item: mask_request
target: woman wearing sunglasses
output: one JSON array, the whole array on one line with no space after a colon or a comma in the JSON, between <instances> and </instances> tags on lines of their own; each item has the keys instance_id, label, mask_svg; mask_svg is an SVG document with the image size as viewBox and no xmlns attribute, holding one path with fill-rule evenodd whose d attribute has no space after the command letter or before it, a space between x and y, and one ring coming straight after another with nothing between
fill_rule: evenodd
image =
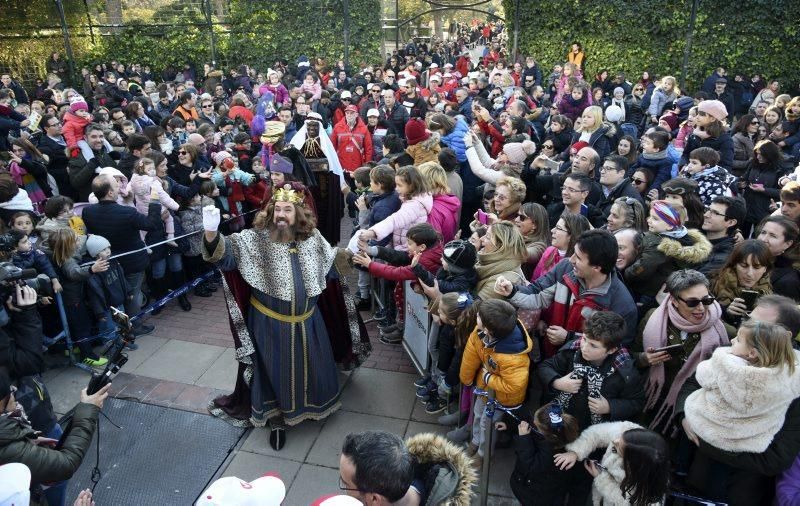
<instances>
[{"instance_id":1,"label":"woman wearing sunglasses","mask_svg":"<svg viewBox=\"0 0 800 506\"><path fill-rule=\"evenodd\" d=\"M735 330L722 322L722 307L709 292L709 282L706 276L697 271L685 269L676 271L667 278L666 286L667 296L658 307L648 312L640 325L641 330L634 345L633 354L637 366L647 378L646 387L647 402L643 419L653 429L668 435L672 434L676 404L682 385L693 376L698 364L710 357L716 348L729 345L731 337L735 335Z\"/></svg>"}]
</instances>

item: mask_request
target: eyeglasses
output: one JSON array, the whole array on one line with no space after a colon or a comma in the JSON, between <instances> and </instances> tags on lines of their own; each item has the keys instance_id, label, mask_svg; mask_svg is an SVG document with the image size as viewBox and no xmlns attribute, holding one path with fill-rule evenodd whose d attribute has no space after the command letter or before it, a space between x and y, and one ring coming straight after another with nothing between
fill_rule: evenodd
<instances>
[{"instance_id":1,"label":"eyeglasses","mask_svg":"<svg viewBox=\"0 0 800 506\"><path fill-rule=\"evenodd\" d=\"M369 91L371 91L371 93L380 93L381 90L379 89L374 89Z\"/></svg>"},{"instance_id":2,"label":"eyeglasses","mask_svg":"<svg viewBox=\"0 0 800 506\"><path fill-rule=\"evenodd\" d=\"M641 179L632 179L632 183L636 185L640 185L646 183L646 181Z\"/></svg>"},{"instance_id":3,"label":"eyeglasses","mask_svg":"<svg viewBox=\"0 0 800 506\"><path fill-rule=\"evenodd\" d=\"M343 97L339 100L344 101L352 101L352 99L347 97Z\"/></svg>"},{"instance_id":4,"label":"eyeglasses","mask_svg":"<svg viewBox=\"0 0 800 506\"><path fill-rule=\"evenodd\" d=\"M755 120L751 121L750 125L760 125L760 122L758 120Z\"/></svg>"},{"instance_id":5,"label":"eyeglasses","mask_svg":"<svg viewBox=\"0 0 800 506\"><path fill-rule=\"evenodd\" d=\"M601 172L606 171L616 171L621 170L614 166L607 166L603 165L600 169Z\"/></svg>"},{"instance_id":6,"label":"eyeglasses","mask_svg":"<svg viewBox=\"0 0 800 506\"><path fill-rule=\"evenodd\" d=\"M542 147L544 149L553 149L554 147L554 145L550 144L543 144Z\"/></svg>"},{"instance_id":7,"label":"eyeglasses","mask_svg":"<svg viewBox=\"0 0 800 506\"><path fill-rule=\"evenodd\" d=\"M705 306L709 306L715 302L715 297L711 295L707 295L700 299L684 299L678 296L674 295L673 298L680 301L685 303L690 309L696 307L701 303Z\"/></svg>"},{"instance_id":8,"label":"eyeglasses","mask_svg":"<svg viewBox=\"0 0 800 506\"><path fill-rule=\"evenodd\" d=\"M710 207L705 207L705 212L718 217L725 218L726 218L726 214L725 213L721 213L717 211Z\"/></svg>"},{"instance_id":9,"label":"eyeglasses","mask_svg":"<svg viewBox=\"0 0 800 506\"><path fill-rule=\"evenodd\" d=\"M213 106L213 104L204 104L203 103L202 108L212 108Z\"/></svg>"},{"instance_id":10,"label":"eyeglasses","mask_svg":"<svg viewBox=\"0 0 800 506\"><path fill-rule=\"evenodd\" d=\"M495 194L494 199L497 200L503 201L508 200L509 197L506 196L501 194Z\"/></svg>"},{"instance_id":11,"label":"eyeglasses","mask_svg":"<svg viewBox=\"0 0 800 506\"><path fill-rule=\"evenodd\" d=\"M643 88L634 88L633 92L634 91L643 91Z\"/></svg>"},{"instance_id":12,"label":"eyeglasses","mask_svg":"<svg viewBox=\"0 0 800 506\"><path fill-rule=\"evenodd\" d=\"M348 488L346 484L341 476L339 476L338 483L338 488L343 491L348 491L361 492L361 490L356 488Z\"/></svg>"},{"instance_id":13,"label":"eyeglasses","mask_svg":"<svg viewBox=\"0 0 800 506\"><path fill-rule=\"evenodd\" d=\"M186 155L187 153L186 151L182 150L177 153L180 155Z\"/></svg>"},{"instance_id":14,"label":"eyeglasses","mask_svg":"<svg viewBox=\"0 0 800 506\"><path fill-rule=\"evenodd\" d=\"M577 189L566 186L562 186L561 188L562 192L566 191L572 194L585 192L588 190Z\"/></svg>"},{"instance_id":15,"label":"eyeglasses","mask_svg":"<svg viewBox=\"0 0 800 506\"><path fill-rule=\"evenodd\" d=\"M557 224L554 228L554 229L559 231L565 233L569 234L569 231L566 229L558 225Z\"/></svg>"}]
</instances>

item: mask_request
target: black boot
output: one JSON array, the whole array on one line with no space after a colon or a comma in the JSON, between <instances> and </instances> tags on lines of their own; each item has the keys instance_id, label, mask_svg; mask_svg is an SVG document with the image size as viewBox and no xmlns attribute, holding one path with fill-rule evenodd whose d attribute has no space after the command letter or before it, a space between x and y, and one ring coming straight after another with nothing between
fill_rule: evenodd
<instances>
[{"instance_id":1,"label":"black boot","mask_svg":"<svg viewBox=\"0 0 800 506\"><path fill-rule=\"evenodd\" d=\"M156 279L152 279L150 282L150 298L153 303L161 299L166 293L166 282L165 278L160 278ZM164 306L152 310L151 314L155 316L161 313Z\"/></svg>"},{"instance_id":2,"label":"black boot","mask_svg":"<svg viewBox=\"0 0 800 506\"><path fill-rule=\"evenodd\" d=\"M286 426L282 419L278 418L269 420L270 433L269 442L274 451L280 451L284 446L286 442Z\"/></svg>"},{"instance_id":3,"label":"black boot","mask_svg":"<svg viewBox=\"0 0 800 506\"><path fill-rule=\"evenodd\" d=\"M183 272L170 272L169 275L170 282L170 286L172 290L176 290L182 286L183 282ZM177 297L179 305L183 311L191 311L192 306L188 298L186 293L185 293Z\"/></svg>"}]
</instances>

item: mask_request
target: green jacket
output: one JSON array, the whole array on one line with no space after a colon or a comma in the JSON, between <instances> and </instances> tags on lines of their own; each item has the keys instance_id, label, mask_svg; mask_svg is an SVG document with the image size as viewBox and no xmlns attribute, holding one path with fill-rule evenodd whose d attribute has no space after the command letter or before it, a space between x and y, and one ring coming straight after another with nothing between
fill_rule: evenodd
<instances>
[{"instance_id":1,"label":"green jacket","mask_svg":"<svg viewBox=\"0 0 800 506\"><path fill-rule=\"evenodd\" d=\"M70 478L78 469L88 448L97 425L99 408L91 404L79 403L75 408L72 424L63 446L60 450L33 444L36 436L31 428L23 426L17 421L4 417L0 419L0 465L14 462L23 463L31 470L32 484L37 484L62 481Z\"/></svg>"}]
</instances>

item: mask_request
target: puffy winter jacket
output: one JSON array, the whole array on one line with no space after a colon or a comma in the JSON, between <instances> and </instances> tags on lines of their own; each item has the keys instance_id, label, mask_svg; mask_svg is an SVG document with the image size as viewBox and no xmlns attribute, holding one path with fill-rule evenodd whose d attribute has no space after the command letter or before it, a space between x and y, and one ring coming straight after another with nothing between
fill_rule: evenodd
<instances>
[{"instance_id":1,"label":"puffy winter jacket","mask_svg":"<svg viewBox=\"0 0 800 506\"><path fill-rule=\"evenodd\" d=\"M433 205L433 199L431 194L427 194L418 195L407 200L401 198L401 205L400 209L382 221L374 225L369 229L375 232L379 241L383 239L391 234L394 248L403 251L408 251L406 236L409 228L417 224L426 222Z\"/></svg>"},{"instance_id":2,"label":"puffy winter jacket","mask_svg":"<svg viewBox=\"0 0 800 506\"><path fill-rule=\"evenodd\" d=\"M459 118L456 122L454 129L449 133L442 136L441 140L455 152L458 161L463 163L463 162L467 161L466 153L466 147L464 143L464 136L469 132L469 127L465 121Z\"/></svg>"},{"instance_id":3,"label":"puffy winter jacket","mask_svg":"<svg viewBox=\"0 0 800 506\"><path fill-rule=\"evenodd\" d=\"M90 444L96 427L99 408L91 404L80 403L75 408L71 426L68 430L62 450L56 450L44 445L37 445L32 442L36 437L32 428L24 426L15 420L4 417L0 419L0 465L13 462L25 464L31 470L31 480L33 484L62 481L70 478L79 467Z\"/></svg>"},{"instance_id":4,"label":"puffy winter jacket","mask_svg":"<svg viewBox=\"0 0 800 506\"><path fill-rule=\"evenodd\" d=\"M459 227L459 215L461 204L460 200L452 194L438 194L433 196L433 202L431 210L428 216L428 223L432 225L434 229L441 233L444 243L451 241Z\"/></svg>"},{"instance_id":5,"label":"puffy winter jacket","mask_svg":"<svg viewBox=\"0 0 800 506\"><path fill-rule=\"evenodd\" d=\"M460 380L463 385L474 385L483 390L492 389L496 392L496 399L502 406L515 407L524 402L528 383L530 360L528 353L532 348L532 341L522 323L518 321L511 335L504 336L488 346L478 337L477 328L471 333L467 341L463 355L460 372Z\"/></svg>"},{"instance_id":6,"label":"puffy winter jacket","mask_svg":"<svg viewBox=\"0 0 800 506\"><path fill-rule=\"evenodd\" d=\"M410 264L410 258L408 258L410 265L395 266L385 263L371 262L369 268L370 275L394 281L415 281L417 276ZM425 270L434 274L441 265L441 259L444 248L440 242L430 248L427 248L420 256L418 265L422 266Z\"/></svg>"},{"instance_id":7,"label":"puffy winter jacket","mask_svg":"<svg viewBox=\"0 0 800 506\"><path fill-rule=\"evenodd\" d=\"M681 157L680 164L681 168L689 162L689 154L695 149L702 147L710 147L719 153L720 157L719 166L729 170L733 169L734 151L733 139L730 134L726 132L715 138L710 138L702 139L695 134L690 135Z\"/></svg>"}]
</instances>

